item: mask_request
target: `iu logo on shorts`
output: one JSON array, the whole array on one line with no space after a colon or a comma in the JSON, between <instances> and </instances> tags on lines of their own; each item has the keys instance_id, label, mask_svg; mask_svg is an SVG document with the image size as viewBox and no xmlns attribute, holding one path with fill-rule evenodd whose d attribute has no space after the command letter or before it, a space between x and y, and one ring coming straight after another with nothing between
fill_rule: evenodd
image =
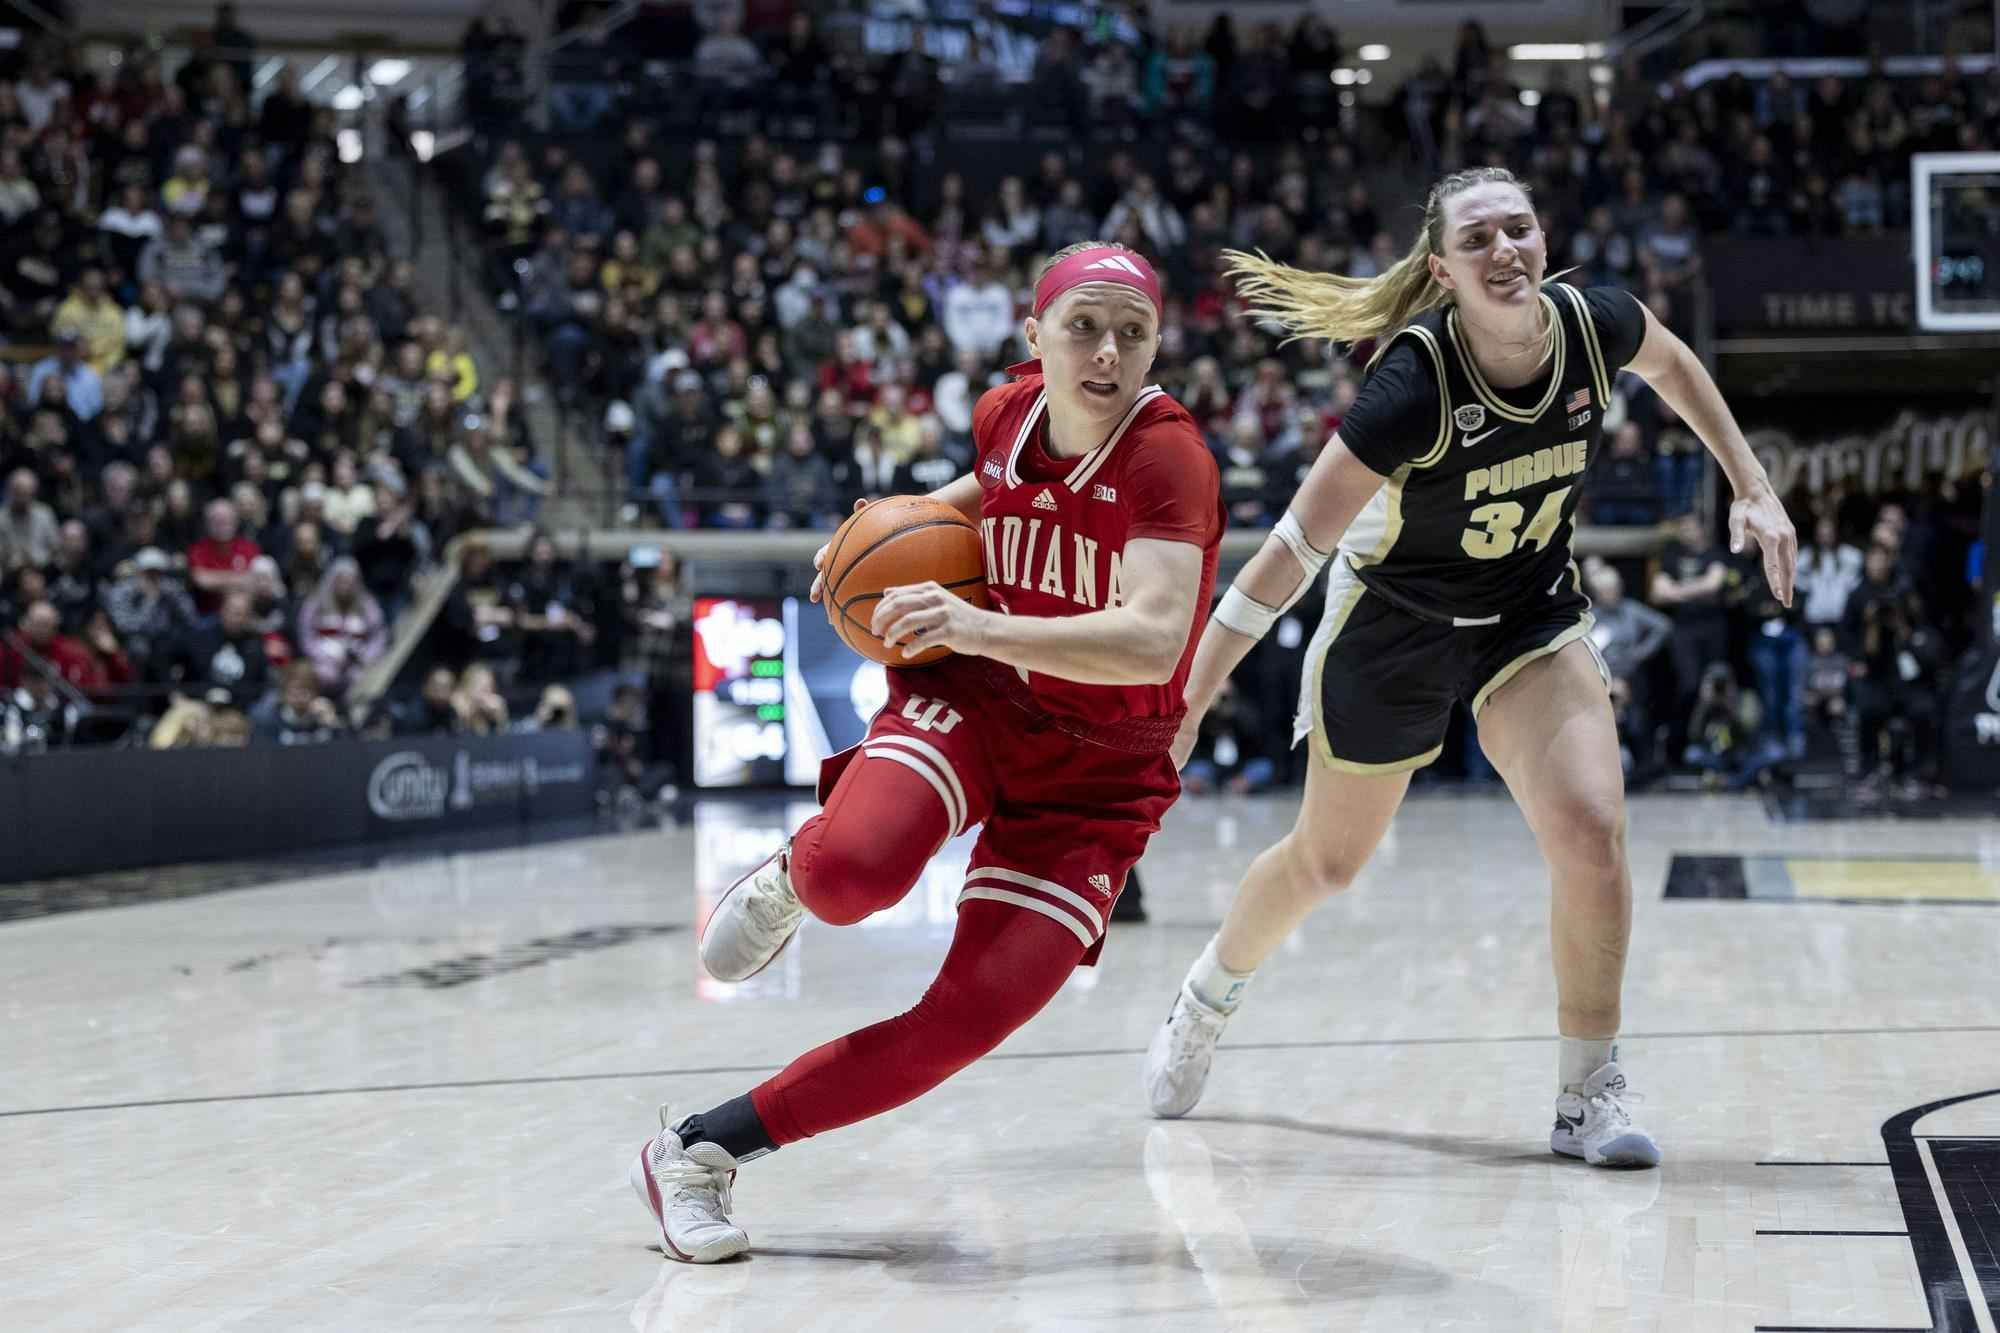
<instances>
[{"instance_id":1,"label":"iu logo on shorts","mask_svg":"<svg viewBox=\"0 0 2000 1333\"><path fill-rule=\"evenodd\" d=\"M943 701L913 694L906 701L902 711L902 716L912 721L917 730L924 731L936 730L940 735L949 734L962 720L961 714Z\"/></svg>"}]
</instances>

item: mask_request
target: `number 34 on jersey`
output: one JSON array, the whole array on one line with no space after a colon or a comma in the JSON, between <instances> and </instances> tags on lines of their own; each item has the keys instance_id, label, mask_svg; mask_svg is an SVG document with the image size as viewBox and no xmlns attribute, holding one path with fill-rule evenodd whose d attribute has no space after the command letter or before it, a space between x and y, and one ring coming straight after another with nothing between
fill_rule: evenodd
<instances>
[{"instance_id":1,"label":"number 34 on jersey","mask_svg":"<svg viewBox=\"0 0 2000 1333\"><path fill-rule=\"evenodd\" d=\"M1459 543L1464 553L1476 559L1497 559L1505 557L1526 543L1543 550L1556 536L1572 486L1564 486L1545 495L1523 530L1527 509L1515 500L1492 500L1473 509ZM1464 499L1469 502L1484 496L1499 496L1562 477L1582 474L1587 463L1587 441L1577 440L1501 461L1466 474Z\"/></svg>"}]
</instances>

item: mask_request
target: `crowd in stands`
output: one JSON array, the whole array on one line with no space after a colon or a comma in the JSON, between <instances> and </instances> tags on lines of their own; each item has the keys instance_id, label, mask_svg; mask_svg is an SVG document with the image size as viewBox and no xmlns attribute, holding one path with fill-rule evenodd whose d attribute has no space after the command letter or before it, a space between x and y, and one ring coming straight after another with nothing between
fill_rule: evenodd
<instances>
[{"instance_id":1,"label":"crowd in stands","mask_svg":"<svg viewBox=\"0 0 2000 1333\"><path fill-rule=\"evenodd\" d=\"M594 26L559 54L548 136L494 136L481 182L494 290L538 331L552 382L603 427L635 519L679 527L826 527L859 495L911 489L968 461L970 404L1021 351L1018 328L1041 255L1095 235L1144 251L1166 275L1170 302L1155 376L1204 422L1238 524L1269 523L1319 443L1338 425L1371 347L1279 346L1273 331L1239 321L1216 264L1223 247L1257 248L1307 267L1367 276L1392 264L1409 238L1361 165L1396 161L1413 189L1432 173L1478 163L1506 163L1531 182L1550 237L1551 261L1577 283L1626 286L1673 326L1687 328L1703 279L1703 236L1860 233L1907 224L1907 160L1914 151L1991 148L2000 138L2000 72L1915 79L1715 80L1691 89L1626 70L1601 101L1556 71L1524 95L1504 54L1468 23L1450 60L1426 59L1383 109L1343 108L1328 75L1348 61L1340 39L1315 16L1237 34L1225 16L1210 29L1091 41L1065 28L1048 33L1016 96L1043 106L1084 106L1087 133L1013 174L980 175L982 154L940 152L958 88L981 84L979 44L949 72L925 48L920 25L907 48L873 57L823 35L806 9L767 31L744 33L722 5L711 29L686 36L692 99L748 79L777 90L737 136L682 143L663 136L640 44ZM1651 525L1688 512L1705 467L1697 440L1629 377L1609 417L1615 445L1592 489L1595 522ZM793 107L870 107L865 125L793 113ZM477 25L469 48L489 52L494 35ZM801 141L766 136L803 127L823 137Z\"/></svg>"},{"instance_id":2,"label":"crowd in stands","mask_svg":"<svg viewBox=\"0 0 2000 1333\"><path fill-rule=\"evenodd\" d=\"M1686 328L1703 282L1703 236L1861 234L1907 224L1907 159L1913 151L1990 148L2000 137L2000 75L1814 80L1724 78L1693 88L1622 69L1601 100L1556 72L1523 96L1509 63L1475 23L1466 25L1450 59L1426 59L1375 117L1344 105L1330 74L1351 63L1339 37L1314 16L1237 34L1225 17L1207 31L1050 32L1013 93L1083 131L1014 174L977 175L977 155L942 152L958 90L997 78L978 42L948 71L926 48L920 25L902 50L867 56L801 10L763 31L743 31L723 6L711 28L680 35L698 99L725 123L733 89L757 85L763 110L692 146L667 141L641 63L645 46L591 26L553 69L550 135L494 135L481 183L494 290L538 330L552 382L603 430L635 522L673 527L827 528L860 496L930 489L969 465L971 404L1022 351L1017 330L1041 255L1096 235L1141 249L1166 274L1169 305L1155 375L1205 426L1234 525L1269 525L1343 417L1371 349L1291 344L1242 319L1217 270L1223 247L1254 247L1305 266L1367 276L1391 265L1404 247L1361 164L1399 157L1412 182L1465 164L1504 163L1532 182L1557 265L1575 282L1626 286L1669 323ZM1870 592L1860 550L1841 546L1842 575L1818 574L1810 616L1775 607L1754 571L1701 536L1707 463L1699 441L1645 385L1621 375L1585 515L1603 525L1679 525L1661 568L1592 569L1634 772L1687 764L1742 784L1806 754L1805 715L1826 721L1850 769L1935 776L1935 680L1882 679L1885 636L1923 635L1921 572L1881 524L1869 540L1902 570L1902 601ZM1192 785L1260 786L1280 776L1289 721L1236 696L1212 718ZM1891 714L1897 753L1879 751ZM1834 691L1830 652L1848 674ZM1918 653L1934 674L1941 646Z\"/></svg>"},{"instance_id":3,"label":"crowd in stands","mask_svg":"<svg viewBox=\"0 0 2000 1333\"><path fill-rule=\"evenodd\" d=\"M181 706L156 739L199 734L213 709L219 735L294 740L345 727L344 695L382 651L414 579L462 529L529 513L543 485L508 382L484 383L458 332L417 307L410 264L392 252L374 203L338 151L332 110L310 103L287 68L253 99L246 84L253 41L222 6L213 43L171 69L140 45L114 63L87 63L80 51L29 44L0 88L0 542L0 745L15 749L63 742L81 727L98 740L149 727L178 695Z\"/></svg>"},{"instance_id":4,"label":"crowd in stands","mask_svg":"<svg viewBox=\"0 0 2000 1333\"><path fill-rule=\"evenodd\" d=\"M1218 274L1220 250L1253 247L1306 267L1369 276L1395 262L1407 240L1400 198L1438 170L1503 162L1532 182L1557 265L1576 283L1623 285L1682 328L1702 290L1704 236L1859 233L1906 224L1906 157L1936 147L1990 148L2000 136L2000 75L1682 83L1622 70L1600 95L1553 72L1528 90L1477 24L1385 99L1355 99L1343 40L1320 20L1152 33L1132 13L1091 32L1048 31L1030 68L1003 71L977 40L947 68L921 38L869 55L803 6L761 31L714 4L712 25L669 37L685 77L660 83L630 33L588 26L549 68L549 133L526 132L521 35L483 17L466 34L468 102L488 120L467 201L485 229L484 271L496 301L531 327L546 382L603 442L631 522L672 528L825 529L859 496L932 489L969 466L971 404L1021 352L1018 326L1041 255L1097 235L1144 251L1165 275L1169 301L1155 377L1195 413L1215 451L1233 524L1270 524L1353 401L1370 349L1291 343L1245 319ZM169 71L143 49L100 71L57 51L31 51L0 89L0 310L8 346L0 403L0 681L14 736L59 730L78 702L176 690L211 710L184 729L310 740L351 724L337 701L382 647L417 574L466 528L532 520L548 484L512 383L482 376L459 331L415 308L411 267L391 254L374 203L339 159L331 113L306 101L288 70L252 100L241 81L250 34L219 20L216 48ZM1741 784L1828 742L1851 769L1927 781L1936 772L1937 574L1902 505L1860 523L1851 503L1808 557L1816 590L1795 613L1775 613L1754 570L1714 552L1700 443L1643 384L1620 376L1585 516L1603 526L1679 525L1660 562L1590 569L1634 774L1689 764ZM434 639L436 669L408 708L363 724L473 733L575 715L559 689L576 672L682 661L687 624L677 574L564 565L546 539L514 570L475 547ZM1190 784L1252 788L1289 776L1284 657L1300 650L1299 633L1274 639L1267 679L1215 710ZM985 154L944 151L959 98L993 87L1070 132L984 176ZM621 693L599 748L612 765L656 763L686 738L679 675L655 671L651 690ZM659 114L663 97L692 102L724 132L684 138ZM518 688L551 691L530 711Z\"/></svg>"},{"instance_id":5,"label":"crowd in stands","mask_svg":"<svg viewBox=\"0 0 2000 1333\"><path fill-rule=\"evenodd\" d=\"M1585 573L1598 621L1593 635L1609 669L1628 773L1656 774L1677 759L1723 786L1745 788L1781 766L1809 760L1860 779L1868 795L1897 783L1906 794L1924 794L1938 783L1942 685L1951 657L1937 608L1952 561L1938 559L1949 538L1922 512L1894 501L1849 506L1868 526L1850 531L1837 506L1814 506L1802 535L1796 595L1790 609L1778 602L1761 573L1761 556L1725 552L1699 517L1685 518L1650 567L1649 606L1627 596L1621 571L1600 560L1588 561Z\"/></svg>"}]
</instances>

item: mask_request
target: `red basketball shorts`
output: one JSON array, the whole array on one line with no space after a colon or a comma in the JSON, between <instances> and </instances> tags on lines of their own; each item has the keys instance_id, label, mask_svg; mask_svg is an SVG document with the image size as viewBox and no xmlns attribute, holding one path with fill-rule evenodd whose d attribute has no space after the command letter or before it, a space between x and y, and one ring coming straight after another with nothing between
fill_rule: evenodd
<instances>
[{"instance_id":1,"label":"red basketball shorts","mask_svg":"<svg viewBox=\"0 0 2000 1333\"><path fill-rule=\"evenodd\" d=\"M920 775L940 804L953 836L983 823L958 900L987 899L1044 915L1068 928L1087 949L1084 966L1096 963L1112 904L1179 791L1179 779L1168 754L1135 754L1074 737L986 685L985 664L970 660L888 672L890 696L862 743L828 759L822 765L818 796L824 804L843 774L855 763L895 763Z\"/></svg>"}]
</instances>

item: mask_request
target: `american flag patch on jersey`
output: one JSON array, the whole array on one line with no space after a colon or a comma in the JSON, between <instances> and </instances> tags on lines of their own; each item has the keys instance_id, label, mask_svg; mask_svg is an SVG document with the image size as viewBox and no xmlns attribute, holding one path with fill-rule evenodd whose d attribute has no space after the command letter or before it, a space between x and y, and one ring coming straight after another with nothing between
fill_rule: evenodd
<instances>
[{"instance_id":1,"label":"american flag patch on jersey","mask_svg":"<svg viewBox=\"0 0 2000 1333\"><path fill-rule=\"evenodd\" d=\"M1570 396L1564 411L1572 413L1580 411L1590 406L1591 402L1591 390L1586 386Z\"/></svg>"}]
</instances>

